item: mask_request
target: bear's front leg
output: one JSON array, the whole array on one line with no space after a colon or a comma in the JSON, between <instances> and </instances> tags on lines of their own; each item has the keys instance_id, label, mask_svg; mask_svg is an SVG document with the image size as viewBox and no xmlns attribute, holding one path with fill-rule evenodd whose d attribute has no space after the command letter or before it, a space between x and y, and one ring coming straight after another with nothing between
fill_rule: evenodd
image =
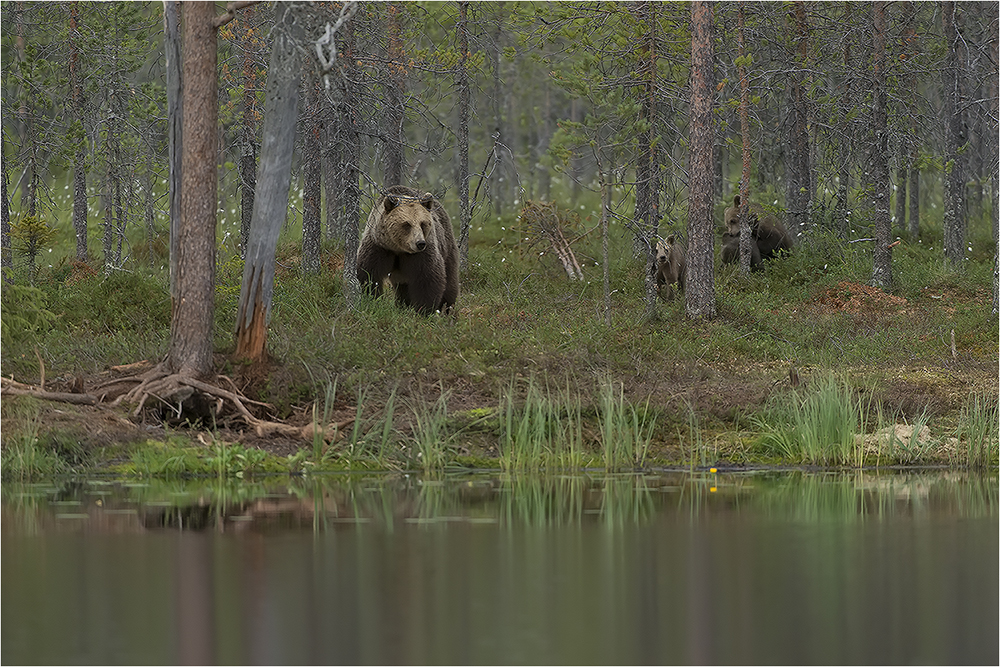
<instances>
[{"instance_id":1,"label":"bear's front leg","mask_svg":"<svg viewBox=\"0 0 1000 667\"><path fill-rule=\"evenodd\" d=\"M379 296L382 291L382 283L392 270L396 255L372 243L362 243L357 256L357 276L363 292L375 297Z\"/></svg>"}]
</instances>

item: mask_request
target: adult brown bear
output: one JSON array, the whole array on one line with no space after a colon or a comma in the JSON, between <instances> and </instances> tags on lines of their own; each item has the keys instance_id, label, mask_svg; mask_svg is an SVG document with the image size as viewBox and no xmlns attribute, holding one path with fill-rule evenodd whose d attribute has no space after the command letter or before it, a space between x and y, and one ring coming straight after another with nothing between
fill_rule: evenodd
<instances>
[{"instance_id":1,"label":"adult brown bear","mask_svg":"<svg viewBox=\"0 0 1000 667\"><path fill-rule=\"evenodd\" d=\"M454 305L459 295L459 273L458 252L448 214L430 192L422 194L411 188L397 185L387 189L372 208L358 249L357 274L363 289L376 296L381 293L383 281L387 279L394 290L398 305L412 306L419 312L426 314L436 311L448 312Z\"/></svg>"},{"instance_id":2,"label":"adult brown bear","mask_svg":"<svg viewBox=\"0 0 1000 667\"><path fill-rule=\"evenodd\" d=\"M768 259L776 257L783 251L790 253L793 246L793 240L783 225L772 215L768 213L759 205L752 202L749 206L749 226L761 259ZM737 237L738 248L740 195L734 195L733 205L725 210L725 222L727 230L723 238L723 248L725 252L727 238Z\"/></svg>"}]
</instances>

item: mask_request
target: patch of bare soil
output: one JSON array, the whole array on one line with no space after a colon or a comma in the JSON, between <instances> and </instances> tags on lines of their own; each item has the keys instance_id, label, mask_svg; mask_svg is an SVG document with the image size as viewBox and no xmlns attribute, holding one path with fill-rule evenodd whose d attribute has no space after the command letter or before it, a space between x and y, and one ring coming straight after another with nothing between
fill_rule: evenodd
<instances>
[{"instance_id":1,"label":"patch of bare soil","mask_svg":"<svg viewBox=\"0 0 1000 667\"><path fill-rule=\"evenodd\" d=\"M907 306L907 302L905 298L889 294L878 288L871 286L849 281L842 281L836 285L822 292L814 298L813 303L818 309L828 312L836 312L841 311L853 314L868 314L875 315L899 311Z\"/></svg>"}]
</instances>

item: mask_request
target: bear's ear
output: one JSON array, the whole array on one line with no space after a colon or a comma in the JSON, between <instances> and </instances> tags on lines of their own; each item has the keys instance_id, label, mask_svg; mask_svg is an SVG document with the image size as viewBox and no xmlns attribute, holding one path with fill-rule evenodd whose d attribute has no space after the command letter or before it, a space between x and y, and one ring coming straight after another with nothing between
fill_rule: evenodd
<instances>
[{"instance_id":1,"label":"bear's ear","mask_svg":"<svg viewBox=\"0 0 1000 667\"><path fill-rule=\"evenodd\" d=\"M675 240L675 234L671 233L666 239L666 243L671 245L674 244Z\"/></svg>"},{"instance_id":2,"label":"bear's ear","mask_svg":"<svg viewBox=\"0 0 1000 667\"><path fill-rule=\"evenodd\" d=\"M433 195L430 193L426 193L421 197L420 202L423 206L429 210L432 208L433 200Z\"/></svg>"},{"instance_id":3,"label":"bear's ear","mask_svg":"<svg viewBox=\"0 0 1000 667\"><path fill-rule=\"evenodd\" d=\"M386 213L390 212L394 208L399 204L398 200L393 195L387 195L385 201L384 208Z\"/></svg>"},{"instance_id":4,"label":"bear's ear","mask_svg":"<svg viewBox=\"0 0 1000 667\"><path fill-rule=\"evenodd\" d=\"M738 195L734 195L733 202L734 207L739 208L741 199L740 200L740 195L736 194Z\"/></svg>"}]
</instances>

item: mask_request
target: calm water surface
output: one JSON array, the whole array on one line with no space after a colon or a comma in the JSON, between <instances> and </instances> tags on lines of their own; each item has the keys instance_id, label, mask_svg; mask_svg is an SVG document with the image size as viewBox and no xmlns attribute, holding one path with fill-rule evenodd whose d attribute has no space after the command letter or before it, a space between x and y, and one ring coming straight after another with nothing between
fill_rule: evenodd
<instances>
[{"instance_id":1,"label":"calm water surface","mask_svg":"<svg viewBox=\"0 0 1000 667\"><path fill-rule=\"evenodd\" d=\"M998 477L935 472L827 474L769 473L518 478L495 475L426 480L415 476L280 478L265 481L126 484L98 480L2 487L2 663L180 664L493 663L745 663L758 664L849 663L998 664L998 562Z\"/></svg>"}]
</instances>

